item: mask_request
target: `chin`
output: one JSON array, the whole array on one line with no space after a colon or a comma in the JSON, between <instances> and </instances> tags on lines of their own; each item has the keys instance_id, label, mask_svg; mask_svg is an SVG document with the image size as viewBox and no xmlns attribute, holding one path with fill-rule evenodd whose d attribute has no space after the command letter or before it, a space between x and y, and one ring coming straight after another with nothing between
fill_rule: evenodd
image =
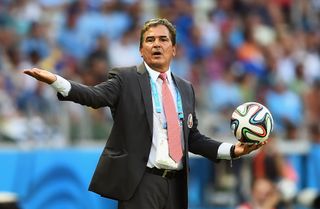
<instances>
[{"instance_id":1,"label":"chin","mask_svg":"<svg viewBox=\"0 0 320 209\"><path fill-rule=\"evenodd\" d=\"M149 66L154 70L160 72L164 72L168 70L162 65L154 64Z\"/></svg>"},{"instance_id":2,"label":"chin","mask_svg":"<svg viewBox=\"0 0 320 209\"><path fill-rule=\"evenodd\" d=\"M166 66L165 65L161 63L157 63L153 62L152 64L151 62L149 66L154 69L156 70L157 69L162 69Z\"/></svg>"}]
</instances>

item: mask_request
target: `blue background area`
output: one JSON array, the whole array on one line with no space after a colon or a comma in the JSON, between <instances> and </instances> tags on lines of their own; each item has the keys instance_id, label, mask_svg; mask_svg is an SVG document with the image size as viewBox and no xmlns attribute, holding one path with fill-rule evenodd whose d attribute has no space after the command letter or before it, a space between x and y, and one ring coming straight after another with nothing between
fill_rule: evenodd
<instances>
[{"instance_id":1,"label":"blue background area","mask_svg":"<svg viewBox=\"0 0 320 209\"><path fill-rule=\"evenodd\" d=\"M17 194L22 209L112 209L116 209L117 205L116 201L100 197L99 195L88 191L88 186L98 160L101 150L97 149L89 149L72 148L68 149L42 149L29 151L13 150L0 150L0 169L1 173L0 180L0 192L12 192ZM217 207L205 207L205 189L214 176L214 167L210 161L204 158L192 157L190 160L190 167L191 171L189 181L189 209L217 209ZM319 176L317 176L319 165L316 159L320 159L319 152L320 146L313 146L308 156L304 155L287 156L294 166L301 178L299 188L308 187L319 189Z\"/></svg>"},{"instance_id":2,"label":"blue background area","mask_svg":"<svg viewBox=\"0 0 320 209\"><path fill-rule=\"evenodd\" d=\"M0 191L8 191L17 193L20 201L21 208L26 209L89 209L116 208L116 202L99 196L87 190L90 180L99 156L100 150L64 149L62 150L40 150L24 152L18 151L0 151L0 168L1 172L0 185Z\"/></svg>"},{"instance_id":3,"label":"blue background area","mask_svg":"<svg viewBox=\"0 0 320 209\"><path fill-rule=\"evenodd\" d=\"M97 149L46 149L42 150L23 151L19 150L4 150L0 151L0 169L1 173L0 182L0 191L12 192L17 194L22 209L95 209L112 209L117 207L116 201L101 197L87 190L89 184L101 151ZM201 209L203 204L203 188L208 182L213 171L209 160L202 158L192 158L190 162L191 169L198 172L194 175L190 175L190 188L189 197L192 209Z\"/></svg>"}]
</instances>

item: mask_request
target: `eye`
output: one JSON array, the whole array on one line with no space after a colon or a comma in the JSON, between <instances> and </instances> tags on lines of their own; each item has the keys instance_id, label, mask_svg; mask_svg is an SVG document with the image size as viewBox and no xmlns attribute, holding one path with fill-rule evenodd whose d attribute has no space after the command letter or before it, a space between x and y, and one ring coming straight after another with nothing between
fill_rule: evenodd
<instances>
[{"instance_id":1,"label":"eye","mask_svg":"<svg viewBox=\"0 0 320 209\"><path fill-rule=\"evenodd\" d=\"M169 41L169 38L168 37L162 37L159 39L163 42L165 42Z\"/></svg>"},{"instance_id":2,"label":"eye","mask_svg":"<svg viewBox=\"0 0 320 209\"><path fill-rule=\"evenodd\" d=\"M147 37L145 41L145 42L149 42L149 43L154 41L154 38L152 37Z\"/></svg>"}]
</instances>

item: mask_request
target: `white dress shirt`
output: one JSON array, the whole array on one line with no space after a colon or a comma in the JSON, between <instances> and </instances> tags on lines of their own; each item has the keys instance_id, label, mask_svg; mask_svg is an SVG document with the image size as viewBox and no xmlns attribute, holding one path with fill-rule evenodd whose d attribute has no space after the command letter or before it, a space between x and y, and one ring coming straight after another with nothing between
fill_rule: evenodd
<instances>
[{"instance_id":1,"label":"white dress shirt","mask_svg":"<svg viewBox=\"0 0 320 209\"><path fill-rule=\"evenodd\" d=\"M157 145L159 144L159 140L164 140L160 137L161 133L160 135L161 130L163 130L163 125L166 121L164 111L161 111L161 113L157 113L154 98L152 99L153 103L153 133L151 149L147 166L152 168L153 167L169 169L178 169L178 170L182 169L183 165L182 166L182 161L178 162L178 166L162 165L158 163L157 162L156 157L158 149ZM150 76L150 78L156 85L157 90L160 104L162 104L162 83L163 81L159 78L160 72L156 71L152 69L145 63L144 63L148 72ZM170 91L172 95L176 109L177 109L177 100L174 98L177 98L177 94L174 82L173 81L170 68L169 69L166 73L168 83ZM181 143L183 146L183 132L182 127L180 127ZM166 153L168 155L163 157L167 158L167 161L171 161L170 155ZM166 139L165 143L167 143L167 137L166 135Z\"/></svg>"}]
</instances>

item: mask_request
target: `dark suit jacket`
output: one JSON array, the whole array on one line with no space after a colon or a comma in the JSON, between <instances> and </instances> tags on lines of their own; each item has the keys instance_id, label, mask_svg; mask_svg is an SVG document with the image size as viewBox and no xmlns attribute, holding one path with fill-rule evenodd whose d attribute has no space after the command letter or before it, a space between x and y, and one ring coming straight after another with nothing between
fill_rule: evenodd
<instances>
[{"instance_id":1,"label":"dark suit jacket","mask_svg":"<svg viewBox=\"0 0 320 209\"><path fill-rule=\"evenodd\" d=\"M102 196L118 200L127 200L132 197L145 171L152 142L153 126L153 111L151 91L149 76L144 64L137 67L117 68L112 70L109 74L109 79L102 83L92 87L85 86L71 81L71 89L68 96L64 97L58 93L59 100L67 100L95 108L98 108L107 106L111 108L114 121L113 128L101 155L89 187L90 190L99 194ZM199 154L212 160L216 160L217 156L217 151L220 143L210 139L199 132L197 128L198 123L195 111L195 97L192 85L188 82L174 75L173 76L174 81L181 95L184 115L183 127L184 139L184 176L183 174L184 187L181 192L183 192L185 197L184 201L187 209L188 163L188 151ZM191 128L188 127L188 117L191 113L193 120L193 124Z\"/></svg>"}]
</instances>

